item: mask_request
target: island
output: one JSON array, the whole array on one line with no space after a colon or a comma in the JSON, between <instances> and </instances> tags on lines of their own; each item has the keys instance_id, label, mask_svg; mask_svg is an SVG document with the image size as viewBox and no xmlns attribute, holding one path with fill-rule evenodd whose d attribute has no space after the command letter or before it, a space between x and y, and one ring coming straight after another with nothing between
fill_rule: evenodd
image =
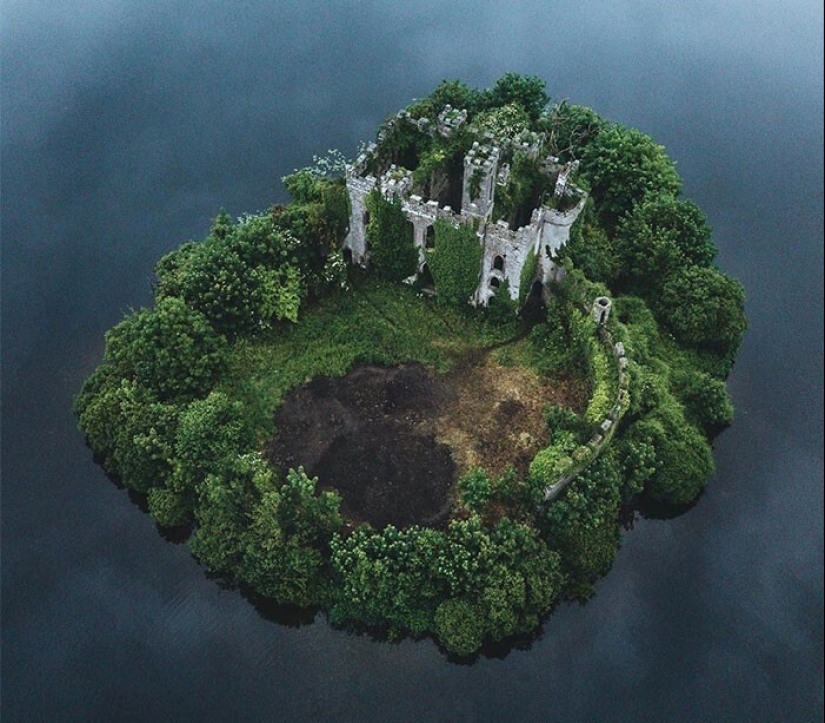
<instances>
[{"instance_id":1,"label":"island","mask_svg":"<svg viewBox=\"0 0 825 723\"><path fill-rule=\"evenodd\" d=\"M432 636L450 656L473 656L485 645L532 634L560 601L589 599L617 553L621 530L638 510L683 511L696 501L713 471L711 442L734 418L726 381L746 329L743 286L715 267L711 230L701 209L683 197L675 164L649 136L566 101L550 103L543 80L510 73L483 91L449 80L386 120L350 163L333 151L283 179L291 202L235 219L220 211L206 239L186 242L156 263L153 306L132 312L106 334L105 357L74 400L80 427L103 470L143 501L158 526L186 538L192 553L208 570L257 598L324 613L333 624L387 638Z\"/></svg>"}]
</instances>

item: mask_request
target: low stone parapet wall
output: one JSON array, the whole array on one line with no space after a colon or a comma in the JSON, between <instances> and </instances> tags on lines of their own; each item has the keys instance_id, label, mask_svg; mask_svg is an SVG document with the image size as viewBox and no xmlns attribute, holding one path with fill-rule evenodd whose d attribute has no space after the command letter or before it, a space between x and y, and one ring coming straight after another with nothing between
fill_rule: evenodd
<instances>
[{"instance_id":1,"label":"low stone parapet wall","mask_svg":"<svg viewBox=\"0 0 825 723\"><path fill-rule=\"evenodd\" d=\"M630 378L628 370L628 360L622 342L614 342L612 334L603 324L599 329L600 342L608 349L615 363L617 379L617 387L613 405L597 426L593 435L587 443L577 448L572 454L570 467L562 473L556 481L544 488L544 501L554 501L571 481L594 461L610 442L620 421L628 407Z\"/></svg>"}]
</instances>

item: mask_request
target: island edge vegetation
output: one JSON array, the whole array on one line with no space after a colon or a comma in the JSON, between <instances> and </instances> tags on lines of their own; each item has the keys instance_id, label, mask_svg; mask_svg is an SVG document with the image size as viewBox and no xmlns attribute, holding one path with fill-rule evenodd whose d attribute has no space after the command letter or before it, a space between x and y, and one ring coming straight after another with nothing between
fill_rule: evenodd
<instances>
[{"instance_id":1,"label":"island edge vegetation","mask_svg":"<svg viewBox=\"0 0 825 723\"><path fill-rule=\"evenodd\" d=\"M697 499L713 469L710 440L731 422L733 412L725 384L746 328L743 287L713 265L716 252L704 213L681 195L681 180L663 148L642 132L607 121L588 108L562 102L550 104L542 80L508 73L485 91L450 80L381 125L376 142L348 166L334 153L283 179L292 202L234 220L221 211L204 241L186 243L157 262L153 307L132 312L106 334L105 357L74 401L80 428L105 471L144 500L158 526L186 531L191 551L208 569L277 604L323 609L332 623L394 637L433 635L450 655L473 655L486 643L533 632L559 600L586 600L616 555L621 521L642 504L684 506ZM346 514L333 479L313 478L303 468L277 469L264 452L278 433L273 418L289 394L318 378L342 378L358 366L420 365L435 378L476 359L535 379L536 389L584 389L582 404L546 403L540 432L513 437L529 452L524 464L495 469L458 465L446 519L436 524L374 525ZM562 244L553 245L554 221L577 209ZM353 229L353 199L364 201L362 237ZM431 222L411 224L410 204L419 204ZM353 184L369 177L372 187L353 197Z\"/></svg>"}]
</instances>

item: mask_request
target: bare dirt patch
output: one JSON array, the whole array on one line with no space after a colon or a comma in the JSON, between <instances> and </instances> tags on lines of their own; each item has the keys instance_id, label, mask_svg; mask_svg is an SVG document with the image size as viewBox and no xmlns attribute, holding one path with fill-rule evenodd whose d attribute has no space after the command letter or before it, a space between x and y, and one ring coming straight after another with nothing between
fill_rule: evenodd
<instances>
[{"instance_id":1,"label":"bare dirt patch","mask_svg":"<svg viewBox=\"0 0 825 723\"><path fill-rule=\"evenodd\" d=\"M450 446L460 474L475 467L482 467L495 476L504 473L511 464L523 476L537 451L549 443L544 411L550 405L568 406L577 409L581 407L581 391L564 382L551 382L522 367L499 365L487 354L478 354L468 358L446 375L445 380L452 393L452 403L442 409L437 422L436 440Z\"/></svg>"},{"instance_id":2,"label":"bare dirt patch","mask_svg":"<svg viewBox=\"0 0 825 723\"><path fill-rule=\"evenodd\" d=\"M446 523L453 505L454 486L459 474L481 465L494 475L502 474L510 464L523 474L537 451L548 442L543 409L551 403L580 407L580 392L563 384L552 384L524 368L500 366L486 352L470 352L447 375L436 375L417 364L388 368L362 365L340 378L317 378L289 393L275 415L276 436L266 447L267 456L277 470L303 466L309 475L319 477L321 487L338 489L342 497L342 512L353 521L365 521L380 529L390 523L402 528L414 524L439 527Z\"/></svg>"}]
</instances>

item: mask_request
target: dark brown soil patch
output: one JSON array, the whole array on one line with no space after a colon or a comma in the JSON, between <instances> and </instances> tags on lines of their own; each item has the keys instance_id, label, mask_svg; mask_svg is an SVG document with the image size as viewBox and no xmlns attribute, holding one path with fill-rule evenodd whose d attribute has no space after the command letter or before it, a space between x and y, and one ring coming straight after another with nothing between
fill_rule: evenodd
<instances>
[{"instance_id":1,"label":"dark brown soil patch","mask_svg":"<svg viewBox=\"0 0 825 723\"><path fill-rule=\"evenodd\" d=\"M275 467L281 471L302 465L309 475L319 477L321 487L332 487L342 494L342 512L350 519L369 522L378 528L391 524L401 527L417 524L439 526L446 522L451 506L451 491L457 474L449 448L435 440L435 421L448 392L441 379L431 375L419 364L388 369L372 366L358 367L341 379L318 378L290 393L275 415L277 435L268 446L267 455Z\"/></svg>"},{"instance_id":2,"label":"dark brown soil patch","mask_svg":"<svg viewBox=\"0 0 825 723\"><path fill-rule=\"evenodd\" d=\"M393 368L360 365L342 378L317 378L289 393L275 415L276 437L267 445L266 455L280 472L302 465L310 476L318 476L321 488L334 488L342 494L342 512L354 522L365 521L380 529L390 523L402 528L414 524L437 527L446 523L452 507L455 482L459 475L474 467L483 467L493 475L502 474L511 464L523 475L537 451L548 443L544 411L548 404L562 404L577 409L587 402L577 386L542 379L525 368L503 366L493 361L488 353L477 351L466 354L448 375L434 375L417 363Z\"/></svg>"}]
</instances>

